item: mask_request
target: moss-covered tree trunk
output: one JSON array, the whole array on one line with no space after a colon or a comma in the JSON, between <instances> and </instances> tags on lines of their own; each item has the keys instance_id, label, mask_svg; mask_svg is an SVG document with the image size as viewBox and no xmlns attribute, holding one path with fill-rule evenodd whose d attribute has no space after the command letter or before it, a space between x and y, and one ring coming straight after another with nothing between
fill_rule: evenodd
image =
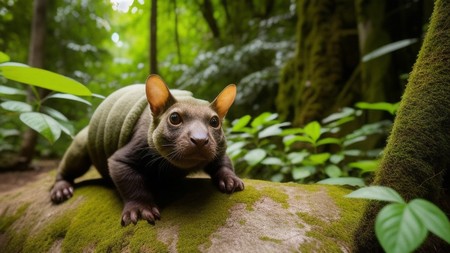
<instances>
[{"instance_id":1,"label":"moss-covered tree trunk","mask_svg":"<svg viewBox=\"0 0 450 253\"><path fill-rule=\"evenodd\" d=\"M358 28L359 44L361 55L365 55L378 48L392 42L389 32L385 29L386 23L386 17L388 14L387 1L373 0L358 0L356 3L356 10L358 21ZM387 101L386 90L388 90L392 93L400 93L398 92L393 92L396 85L392 77L395 75L392 65L392 55L388 54L369 61L361 63L361 101L374 102ZM373 115L378 121L381 115Z\"/></svg>"},{"instance_id":2,"label":"moss-covered tree trunk","mask_svg":"<svg viewBox=\"0 0 450 253\"><path fill-rule=\"evenodd\" d=\"M343 1L326 0L322 1L297 1L298 22L297 27L297 43L295 56L286 66L283 71L277 98L277 110L286 118L293 119L294 125L301 125L311 120L326 116L335 103L338 103L337 98L350 75L357 64L359 57L358 52L350 49L357 47L357 34L354 13L354 2L350 0Z\"/></svg>"},{"instance_id":3,"label":"moss-covered tree trunk","mask_svg":"<svg viewBox=\"0 0 450 253\"><path fill-rule=\"evenodd\" d=\"M397 190L405 199L410 200L414 198L426 198L437 204L448 214L450 213L449 197L450 139L450 0L441 0L436 2L429 29L414 67L404 94L385 153L376 176L374 184L388 186ZM366 210L365 217L355 235L356 247L358 252L369 252L382 251L373 233L375 216L383 205L376 203L371 203ZM427 243L420 249L424 252L450 252L450 245L439 239L431 237Z\"/></svg>"}]
</instances>

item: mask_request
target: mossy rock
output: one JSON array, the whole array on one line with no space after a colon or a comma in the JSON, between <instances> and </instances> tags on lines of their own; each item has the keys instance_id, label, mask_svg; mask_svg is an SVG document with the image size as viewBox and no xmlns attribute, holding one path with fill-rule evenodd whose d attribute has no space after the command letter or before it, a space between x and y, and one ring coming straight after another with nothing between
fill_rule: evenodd
<instances>
[{"instance_id":1,"label":"mossy rock","mask_svg":"<svg viewBox=\"0 0 450 253\"><path fill-rule=\"evenodd\" d=\"M53 181L54 173L49 173L36 181L18 189L0 194L0 252L289 252L293 251L310 252L322 251L331 252L351 252L352 234L358 224L365 201L343 198L350 190L342 187L322 185L304 185L289 183L284 184L252 180L245 180L246 187L244 191L228 195L220 193L207 178L189 178L160 196L161 218L154 226L140 220L137 225L121 227L120 222L122 203L118 194L113 187L106 186L99 180L85 178L77 184L74 197L68 201L59 205L52 204L49 199L49 189ZM88 177L93 178L93 172Z\"/></svg>"}]
</instances>

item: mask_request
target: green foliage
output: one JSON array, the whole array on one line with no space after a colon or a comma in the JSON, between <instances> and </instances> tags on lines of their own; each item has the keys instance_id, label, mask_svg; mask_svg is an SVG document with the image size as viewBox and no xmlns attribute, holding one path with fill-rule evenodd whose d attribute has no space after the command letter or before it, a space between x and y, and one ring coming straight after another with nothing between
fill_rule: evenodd
<instances>
[{"instance_id":1,"label":"green foliage","mask_svg":"<svg viewBox=\"0 0 450 253\"><path fill-rule=\"evenodd\" d=\"M392 52L403 48L415 43L419 40L415 38L411 38L413 39L406 39L387 44L374 50L371 52L363 56L362 61L362 62L366 62L376 58Z\"/></svg>"},{"instance_id":2,"label":"green foliage","mask_svg":"<svg viewBox=\"0 0 450 253\"><path fill-rule=\"evenodd\" d=\"M371 186L358 189L346 196L350 198L358 198L382 201L393 202L385 206L378 214L375 223L375 232L378 239L383 248L387 252L412 252L420 246L426 238L429 231L449 243L450 243L450 223L445 213L432 203L423 199L414 199L408 203L392 188L381 186Z\"/></svg>"},{"instance_id":3,"label":"green foliage","mask_svg":"<svg viewBox=\"0 0 450 253\"><path fill-rule=\"evenodd\" d=\"M0 76L15 81L29 84L34 94L35 98L34 102L28 102L26 98L26 92L20 89L4 86L0 86L1 101L0 106L4 110L19 114L19 117L22 122L39 133L51 143L53 143L58 140L62 131L70 136L75 135L73 126L65 115L53 108L43 105L49 99L61 99L81 102L90 105L89 102L74 95L92 96L90 90L80 83L74 80L52 72L37 68L33 68L23 64L11 62L5 62L0 64ZM42 98L34 86L38 86L55 91L65 92L70 94L55 93ZM11 133L11 129L0 129L0 135L6 136ZM6 54L2 53L0 58L7 61L9 58ZM18 97L23 101L18 101L8 96Z\"/></svg>"},{"instance_id":4,"label":"green foliage","mask_svg":"<svg viewBox=\"0 0 450 253\"><path fill-rule=\"evenodd\" d=\"M344 126L353 122L363 114L362 110L351 108L344 108L339 112L335 113L322 120L322 124L316 121L308 123L302 128L293 128L289 122L281 122L278 118L278 114L266 112L261 114L254 118L247 115L235 120L227 130L228 140L229 145L227 151L234 163L238 173L246 177L257 178L275 181L292 181L304 183L319 181L324 184L343 184L361 186L365 185L364 179L377 169L380 150L364 150L358 147L373 134L386 134L392 123L388 120L367 124L349 132ZM385 103L358 103L357 106L364 109L384 110L395 114L396 105Z\"/></svg>"}]
</instances>

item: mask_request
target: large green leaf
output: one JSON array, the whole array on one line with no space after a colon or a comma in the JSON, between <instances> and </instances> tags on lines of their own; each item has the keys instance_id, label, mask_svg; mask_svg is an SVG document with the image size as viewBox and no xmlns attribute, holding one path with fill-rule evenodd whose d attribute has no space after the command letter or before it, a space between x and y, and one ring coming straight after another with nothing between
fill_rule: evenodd
<instances>
[{"instance_id":1,"label":"large green leaf","mask_svg":"<svg viewBox=\"0 0 450 253\"><path fill-rule=\"evenodd\" d=\"M0 94L11 95L26 95L26 91L24 90L14 88L6 86L1 86L0 84Z\"/></svg>"},{"instance_id":2,"label":"large green leaf","mask_svg":"<svg viewBox=\"0 0 450 253\"><path fill-rule=\"evenodd\" d=\"M306 178L313 174L315 168L311 166L306 166L302 167L295 167L292 171L292 176L294 180L297 180Z\"/></svg>"},{"instance_id":3,"label":"large green leaf","mask_svg":"<svg viewBox=\"0 0 450 253\"><path fill-rule=\"evenodd\" d=\"M319 181L317 184L321 184L338 185L344 185L357 186L361 187L365 186L365 185L364 181L360 178L354 177L341 177L337 178L330 178Z\"/></svg>"},{"instance_id":4,"label":"large green leaf","mask_svg":"<svg viewBox=\"0 0 450 253\"><path fill-rule=\"evenodd\" d=\"M266 128L259 132L258 137L260 138L264 138L272 136L277 136L281 135L282 131L282 127L290 125L290 123L286 122L282 123L281 123L270 126Z\"/></svg>"},{"instance_id":5,"label":"large green leaf","mask_svg":"<svg viewBox=\"0 0 450 253\"><path fill-rule=\"evenodd\" d=\"M376 170L379 164L379 160L360 160L362 161L353 162L348 164L349 167L354 168L360 169L363 172L372 172Z\"/></svg>"},{"instance_id":6,"label":"large green leaf","mask_svg":"<svg viewBox=\"0 0 450 253\"><path fill-rule=\"evenodd\" d=\"M412 210L424 225L427 229L444 240L450 244L450 224L449 220L443 211L439 209L436 205L426 200L422 199L414 199L408 204Z\"/></svg>"},{"instance_id":7,"label":"large green leaf","mask_svg":"<svg viewBox=\"0 0 450 253\"><path fill-rule=\"evenodd\" d=\"M355 106L362 109L377 110L381 110L386 111L393 115L394 114L395 114L399 106L399 102L393 104L393 103L382 102L374 103L360 102L355 104Z\"/></svg>"},{"instance_id":8,"label":"large green leaf","mask_svg":"<svg viewBox=\"0 0 450 253\"><path fill-rule=\"evenodd\" d=\"M362 62L366 62L373 59L389 53L400 49L408 46L412 44L417 42L418 40L414 38L410 39L406 39L398 41L388 44L376 49L373 51L363 56L362 61Z\"/></svg>"},{"instance_id":9,"label":"large green leaf","mask_svg":"<svg viewBox=\"0 0 450 253\"><path fill-rule=\"evenodd\" d=\"M0 63L6 62L10 61L10 57L6 54L0 51Z\"/></svg>"},{"instance_id":10,"label":"large green leaf","mask_svg":"<svg viewBox=\"0 0 450 253\"><path fill-rule=\"evenodd\" d=\"M263 149L254 149L250 151L244 156L244 158L250 166L253 166L257 164L263 160L266 156L267 154L265 150Z\"/></svg>"},{"instance_id":11,"label":"large green leaf","mask_svg":"<svg viewBox=\"0 0 450 253\"><path fill-rule=\"evenodd\" d=\"M395 204L390 204L384 207L377 216L375 223L375 232L378 239L384 250L389 253L405 253L414 251L419 246L420 246L427 236L427 229L414 212L411 206L404 203L393 203Z\"/></svg>"},{"instance_id":12,"label":"large green leaf","mask_svg":"<svg viewBox=\"0 0 450 253\"><path fill-rule=\"evenodd\" d=\"M32 111L32 106L24 102L18 101L7 101L2 103L1 102L0 107L1 107L6 110L17 112L28 112Z\"/></svg>"},{"instance_id":13,"label":"large green leaf","mask_svg":"<svg viewBox=\"0 0 450 253\"><path fill-rule=\"evenodd\" d=\"M92 104L88 101L77 96L70 94L56 93L46 97L45 99L57 98L62 99L70 100L80 102L88 105L91 106Z\"/></svg>"},{"instance_id":14,"label":"large green leaf","mask_svg":"<svg viewBox=\"0 0 450 253\"><path fill-rule=\"evenodd\" d=\"M254 128L256 128L260 127L266 123L275 119L278 117L278 114L275 113L265 112L258 116L251 122L251 126Z\"/></svg>"},{"instance_id":15,"label":"large green leaf","mask_svg":"<svg viewBox=\"0 0 450 253\"><path fill-rule=\"evenodd\" d=\"M246 115L242 117L233 121L232 126L233 124L232 130L233 132L237 132L244 128L250 122L251 118L251 116L250 115Z\"/></svg>"},{"instance_id":16,"label":"large green leaf","mask_svg":"<svg viewBox=\"0 0 450 253\"><path fill-rule=\"evenodd\" d=\"M8 79L52 90L75 95L86 96L91 96L92 94L88 88L82 84L70 78L45 70L37 68L30 67L25 65L20 65L10 62L0 64L0 69L1 75Z\"/></svg>"},{"instance_id":17,"label":"large green leaf","mask_svg":"<svg viewBox=\"0 0 450 253\"><path fill-rule=\"evenodd\" d=\"M59 138L61 133L61 129L60 125L56 120L49 116L45 114L36 112L26 112L19 115L22 122L39 133L46 138L49 142L53 143Z\"/></svg>"},{"instance_id":18,"label":"large green leaf","mask_svg":"<svg viewBox=\"0 0 450 253\"><path fill-rule=\"evenodd\" d=\"M321 134L321 128L320 124L316 121L315 121L308 123L304 128L304 133L310 137L313 141L315 143L319 138Z\"/></svg>"},{"instance_id":19,"label":"large green leaf","mask_svg":"<svg viewBox=\"0 0 450 253\"><path fill-rule=\"evenodd\" d=\"M396 191L391 188L382 186L372 186L368 187L364 187L350 193L350 194L346 195L346 197L353 198L360 198L367 199L384 201L400 203L406 203L403 199Z\"/></svg>"}]
</instances>

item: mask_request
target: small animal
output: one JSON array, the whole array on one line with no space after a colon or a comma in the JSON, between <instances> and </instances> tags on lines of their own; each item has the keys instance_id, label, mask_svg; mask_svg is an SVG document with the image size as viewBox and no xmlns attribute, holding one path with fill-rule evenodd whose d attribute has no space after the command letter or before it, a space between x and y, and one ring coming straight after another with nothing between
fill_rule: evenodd
<instances>
[{"instance_id":1,"label":"small animal","mask_svg":"<svg viewBox=\"0 0 450 253\"><path fill-rule=\"evenodd\" d=\"M211 103L193 97L189 91L170 90L158 75L149 75L145 85L131 85L115 91L102 102L94 113L88 126L78 133L64 155L59 167L55 182L50 192L51 200L56 204L72 197L74 189L74 180L84 174L93 163L104 179L112 181L123 199L124 204L121 220L122 227L131 223L135 224L141 219L153 224L160 219L160 211L154 200L154 190L160 184L182 178L195 171L204 170L221 192L229 193L244 190L244 183L235 173L230 159L226 154L226 141L222 127L223 120L236 96L236 85L230 84Z\"/></svg>"}]
</instances>

